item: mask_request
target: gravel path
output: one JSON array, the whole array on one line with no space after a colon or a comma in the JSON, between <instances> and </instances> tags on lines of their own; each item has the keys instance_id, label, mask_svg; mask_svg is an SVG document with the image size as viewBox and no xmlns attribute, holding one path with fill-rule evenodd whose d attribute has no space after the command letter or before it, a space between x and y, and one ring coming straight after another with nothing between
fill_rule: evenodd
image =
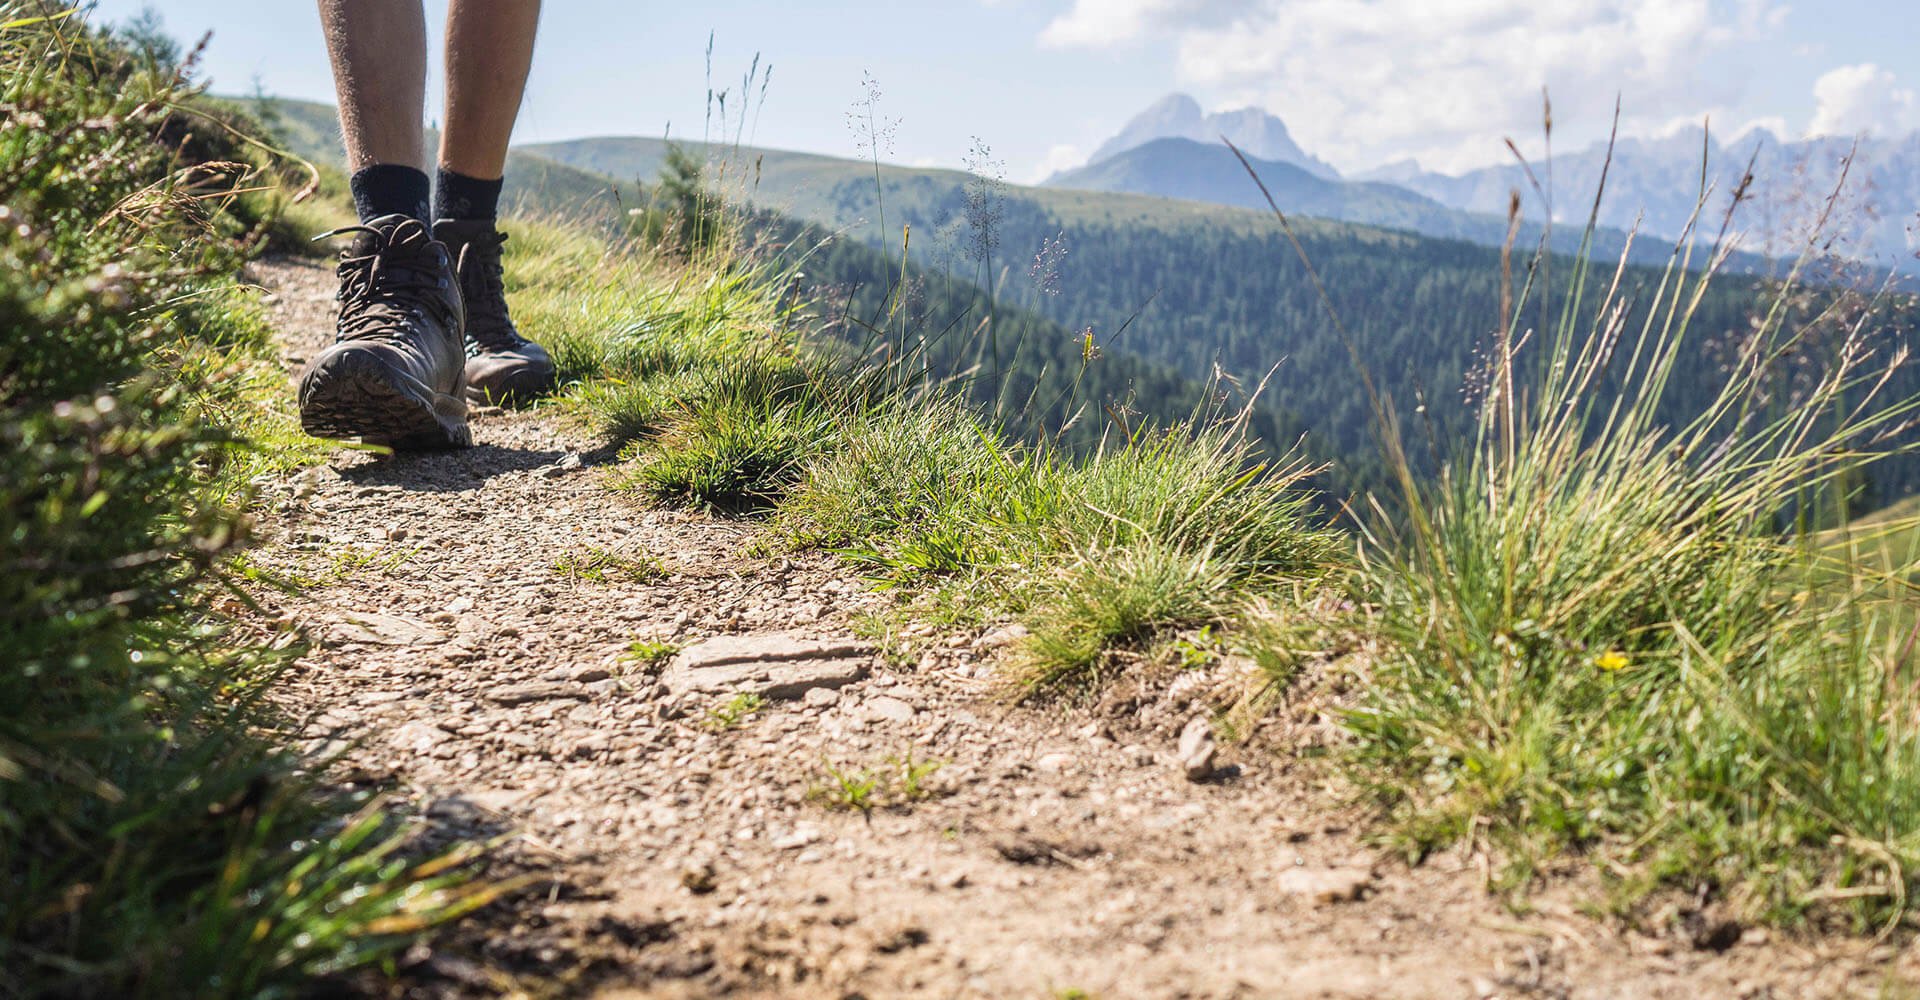
<instances>
[{"instance_id":1,"label":"gravel path","mask_svg":"<svg viewBox=\"0 0 1920 1000\"><path fill-rule=\"evenodd\" d=\"M1801 942L1695 919L1691 936L1643 937L1577 915L1581 890L1548 887L1521 916L1488 894L1480 856L1450 853L1413 868L1368 849L1324 769L1273 749L1223 747L1224 777L1190 782L1178 755L1180 733L1218 679L1203 674L1114 697L1096 712L1008 709L988 681L1006 631L896 637L923 652L907 663L872 652L852 623L883 600L827 558L768 555L755 524L653 509L605 486L611 460L588 429L550 411L479 414L472 450L383 460L353 450L267 489L254 561L304 581L300 596L263 591L268 618L297 622L316 643L281 692L305 723L305 748L345 754L333 772L340 783L389 789L441 836L513 834L499 867L534 873L539 884L411 955L399 991L411 996L545 994L620 997L1820 997L1875 992L1910 959L1871 942ZM308 262L270 262L254 268L286 339L289 369L330 338L331 270ZM635 641L679 648L671 664L629 654ZM866 811L848 806L864 773L875 780Z\"/></svg>"}]
</instances>

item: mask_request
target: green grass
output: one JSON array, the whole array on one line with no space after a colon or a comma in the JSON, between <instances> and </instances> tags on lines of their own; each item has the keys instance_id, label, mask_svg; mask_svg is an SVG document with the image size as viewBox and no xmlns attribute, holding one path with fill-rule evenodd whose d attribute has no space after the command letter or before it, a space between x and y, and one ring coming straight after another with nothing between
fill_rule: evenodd
<instances>
[{"instance_id":1,"label":"green grass","mask_svg":"<svg viewBox=\"0 0 1920 1000\"><path fill-rule=\"evenodd\" d=\"M413 558L421 546L417 545L387 549L380 545L354 544L342 548L330 559L326 582L337 584L351 580L369 571L390 577ZM258 579L257 573L251 578Z\"/></svg>"},{"instance_id":2,"label":"green grass","mask_svg":"<svg viewBox=\"0 0 1920 1000\"><path fill-rule=\"evenodd\" d=\"M764 697L754 692L740 692L710 709L702 722L702 726L711 731L724 731L736 728L760 712L766 706Z\"/></svg>"},{"instance_id":3,"label":"green grass","mask_svg":"<svg viewBox=\"0 0 1920 1000\"><path fill-rule=\"evenodd\" d=\"M668 571L658 558L650 556L631 556L603 548L591 546L578 551L562 554L553 561L552 568L557 574L574 581L584 580L601 583L609 583L618 580L634 583L649 583L663 578Z\"/></svg>"},{"instance_id":4,"label":"green grass","mask_svg":"<svg viewBox=\"0 0 1920 1000\"><path fill-rule=\"evenodd\" d=\"M823 804L829 808L870 813L877 804L877 796L882 778L872 770L843 767L826 760L821 765L827 780L816 784L810 789L808 797Z\"/></svg>"},{"instance_id":5,"label":"green grass","mask_svg":"<svg viewBox=\"0 0 1920 1000\"><path fill-rule=\"evenodd\" d=\"M0 682L0 994L12 996L291 996L312 990L318 978L386 961L429 927L494 899L504 887L470 886L472 851L421 860L408 830L370 803L318 792L296 758L275 748L290 737L266 696L297 649L257 648L211 607L228 601L253 485L318 453L292 435L284 379L253 297L231 277L272 232L280 166L194 109L169 65L46 4L0 1L0 97L16 127L0 131L0 325L0 647L9 654Z\"/></svg>"},{"instance_id":6,"label":"green grass","mask_svg":"<svg viewBox=\"0 0 1920 1000\"><path fill-rule=\"evenodd\" d=\"M1108 678L1108 651L1136 645L1160 631L1220 620L1233 588L1222 568L1204 553L1183 553L1167 547L1149 543L1113 551L1091 550L1040 584L1032 630L1022 646L1020 667L1028 684L1045 689L1061 686L1097 687Z\"/></svg>"},{"instance_id":7,"label":"green grass","mask_svg":"<svg viewBox=\"0 0 1920 1000\"><path fill-rule=\"evenodd\" d=\"M825 780L815 782L809 789L808 798L831 809L870 813L877 808L904 809L943 793L930 781L945 765L944 761L933 759L916 759L910 749L901 754L889 754L873 765L865 767L835 764L832 760L823 760L820 766Z\"/></svg>"},{"instance_id":8,"label":"green grass","mask_svg":"<svg viewBox=\"0 0 1920 1000\"><path fill-rule=\"evenodd\" d=\"M747 355L691 377L689 390L675 398L662 415L653 450L631 473L630 482L659 499L718 513L745 513L772 508L803 475L805 461L829 447L836 433L832 390L792 363Z\"/></svg>"},{"instance_id":9,"label":"green grass","mask_svg":"<svg viewBox=\"0 0 1920 1000\"><path fill-rule=\"evenodd\" d=\"M932 776L944 768L946 762L939 760L916 760L910 748L901 755L889 756L885 762L893 777L897 795L905 802L914 802L933 797L940 793L929 783Z\"/></svg>"},{"instance_id":10,"label":"green grass","mask_svg":"<svg viewBox=\"0 0 1920 1000\"><path fill-rule=\"evenodd\" d=\"M645 639L634 639L622 654L623 659L644 667L656 667L664 664L678 652L678 646L671 643Z\"/></svg>"},{"instance_id":11,"label":"green grass","mask_svg":"<svg viewBox=\"0 0 1920 1000\"><path fill-rule=\"evenodd\" d=\"M957 404L936 400L897 403L854 422L840 449L816 462L781 512L783 524L796 540L834 546L885 583L928 592L935 603L971 605L984 615L1012 614L1032 627L1016 659L1017 681L1033 695L1091 691L1109 678L1110 653L1143 646L1170 629L1238 621L1248 602L1278 595L1320 575L1340 558L1339 536L1312 523L1298 480L1307 470L1300 465L1265 466L1230 422L1139 433L1078 461L1051 451L1012 448Z\"/></svg>"},{"instance_id":12,"label":"green grass","mask_svg":"<svg viewBox=\"0 0 1920 1000\"><path fill-rule=\"evenodd\" d=\"M569 386L559 405L587 415L603 429L612 443L652 442L626 476L627 482L657 498L719 513L743 513L764 509L791 485L803 459L817 450L830 431L825 415L830 404L819 383L800 368L777 274L734 263L718 252L687 260L662 249L608 240L557 220L513 225L507 272L516 317L527 334L547 345Z\"/></svg>"},{"instance_id":13,"label":"green grass","mask_svg":"<svg viewBox=\"0 0 1920 1000\"><path fill-rule=\"evenodd\" d=\"M627 387L654 378L702 371L751 349L778 350L791 342L777 288L771 286L770 275L714 257L688 263L663 250L606 238L560 218L509 223L507 288L517 322L551 351L564 380L600 380L596 392Z\"/></svg>"}]
</instances>

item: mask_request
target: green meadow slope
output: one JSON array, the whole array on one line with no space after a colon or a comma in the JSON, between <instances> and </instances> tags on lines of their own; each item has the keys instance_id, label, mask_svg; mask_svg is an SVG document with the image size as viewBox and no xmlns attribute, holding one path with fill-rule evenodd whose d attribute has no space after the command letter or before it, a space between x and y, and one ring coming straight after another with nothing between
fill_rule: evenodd
<instances>
[{"instance_id":1,"label":"green meadow slope","mask_svg":"<svg viewBox=\"0 0 1920 1000\"><path fill-rule=\"evenodd\" d=\"M1529 245L1517 246L1504 292L1502 253L1481 243L1307 217L1291 220L1314 277L1271 212L1125 193L997 184L959 171L880 167L831 157L773 151L712 149L722 190L841 233L899 259L903 232L911 227L908 256L927 270L989 289L999 301L1037 313L1069 330L1089 330L1108 355L1133 354L1205 383L1219 371L1246 384L1266 382L1266 399L1303 422L1316 453L1337 458L1359 473L1349 481L1381 485L1368 467L1377 421L1355 363L1365 368L1400 425L1433 428L1414 458L1421 471L1434 472L1470 428L1475 375L1485 367L1502 302L1533 282L1528 328L1546 330L1571 306L1591 320L1596 298L1570 286L1576 255L1552 253L1531 269ZM1719 280L1704 289L1695 321L1708 348L1673 371L1681 390L1662 402L1668 420L1683 421L1773 299L1788 265L1737 256L1721 263ZM1890 294L1844 316L1826 309L1855 285L1875 288L1874 276L1848 273L1815 260L1787 317L1813 353L1832 352L1850 336L1885 359L1913 346L1920 317L1910 295ZM528 147L540 154L615 177L644 177L664 164L667 143L648 138L596 138ZM1642 241L1622 277L1631 325L1644 325L1646 307L1667 281L1662 268L1670 258L1698 270L1710 254ZM1860 504L1883 504L1920 489L1920 464L1902 456L1864 477ZM1295 170L1300 204L1325 207L1326 182ZM1592 257L1608 264L1620 258L1624 236L1597 232ZM1285 185L1275 192L1283 209L1294 211ZM1217 174L1239 165L1215 162Z\"/></svg>"}]
</instances>

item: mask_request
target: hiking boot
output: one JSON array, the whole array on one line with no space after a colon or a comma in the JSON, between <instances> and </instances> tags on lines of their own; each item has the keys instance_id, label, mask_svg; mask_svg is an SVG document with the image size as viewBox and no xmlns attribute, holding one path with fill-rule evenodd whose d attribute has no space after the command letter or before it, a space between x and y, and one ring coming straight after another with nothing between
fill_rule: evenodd
<instances>
[{"instance_id":1,"label":"hiking boot","mask_svg":"<svg viewBox=\"0 0 1920 1000\"><path fill-rule=\"evenodd\" d=\"M467 310L465 333L467 360L465 366L468 398L474 402L508 405L523 403L554 390L557 372L545 348L521 336L510 319L504 291L501 251L507 237L498 231L492 221L442 220L435 221L432 233L449 247Z\"/></svg>"},{"instance_id":2,"label":"hiking boot","mask_svg":"<svg viewBox=\"0 0 1920 1000\"><path fill-rule=\"evenodd\" d=\"M354 438L399 449L462 447L472 444L464 398L463 305L445 246L434 240L424 223L406 216L391 215L326 235L356 235L338 264L340 309L335 343L313 358L300 377L299 398L302 425L308 434L330 438Z\"/></svg>"}]
</instances>

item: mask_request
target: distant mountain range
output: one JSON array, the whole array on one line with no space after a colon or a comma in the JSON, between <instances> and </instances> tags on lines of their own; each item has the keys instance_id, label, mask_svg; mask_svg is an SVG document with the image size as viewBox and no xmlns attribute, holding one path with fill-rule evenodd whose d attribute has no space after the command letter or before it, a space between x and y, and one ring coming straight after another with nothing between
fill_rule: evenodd
<instances>
[{"instance_id":1,"label":"distant mountain range","mask_svg":"<svg viewBox=\"0 0 1920 1000\"><path fill-rule=\"evenodd\" d=\"M1245 165L1221 142L1204 143L1184 138L1160 138L1135 146L1100 162L1053 176L1045 185L1054 189L1143 194L1269 212L1265 194L1248 176L1249 167L1288 215L1338 220L1496 246L1505 240L1509 226L1503 214L1464 211L1407 188L1387 183L1342 180L1312 172L1294 163L1249 156ZM1597 252L1617 255L1626 245L1626 233L1612 230L1598 233ZM1556 236L1555 249L1570 252L1577 249L1580 234L1570 227ZM1529 249L1540 236L1540 226L1529 222L1521 228L1519 243ZM1639 250L1639 258L1649 262L1665 258L1667 250L1651 243ZM1762 261L1741 261L1743 267L1759 267Z\"/></svg>"},{"instance_id":2,"label":"distant mountain range","mask_svg":"<svg viewBox=\"0 0 1920 1000\"><path fill-rule=\"evenodd\" d=\"M1526 168L1517 163L1483 168L1455 176L1426 171L1409 159L1344 178L1298 145L1279 118L1255 108L1207 115L1191 97L1173 94L1140 113L1097 150L1086 166L1057 173L1046 186L1136 193L1254 208L1263 202L1221 139L1225 137L1257 161L1255 167L1288 211L1486 242L1500 240L1511 196L1518 191L1526 219L1576 230L1586 222L1604 169L1607 183L1597 222L1617 232L1636 231L1669 243L1687 233L1707 180L1712 186L1692 235L1709 240L1718 235L1732 195L1751 161L1754 175L1733 223L1745 250L1774 257L1798 257L1821 215L1828 215L1821 246L1872 266L1920 275L1915 224L1920 208L1920 133L1894 139L1850 139L1827 137L1790 141L1756 129L1722 144L1697 126L1652 139L1622 138L1609 155L1603 143Z\"/></svg>"},{"instance_id":3,"label":"distant mountain range","mask_svg":"<svg viewBox=\"0 0 1920 1000\"><path fill-rule=\"evenodd\" d=\"M1822 235L1841 254L1880 267L1920 274L1914 254L1916 212L1920 212L1920 133L1892 139L1821 137L1790 141L1758 129L1722 143L1694 126L1657 139L1622 138L1614 148L1610 166L1604 144L1554 157L1550 165L1534 165L1534 175L1555 185L1553 212L1563 221L1584 220L1605 166L1607 190L1599 216L1601 224L1625 228L1639 223L1641 230L1671 239L1683 233L1699 199L1703 175L1714 186L1698 225L1710 234L1719 229L1731 197L1751 162L1753 180L1733 221L1748 249L1784 258L1798 255L1836 190L1840 192ZM1405 172L1394 183L1470 212L1506 205L1510 191L1517 189L1533 214L1541 215L1540 199L1519 164L1478 169L1456 177L1422 171Z\"/></svg>"}]
</instances>

